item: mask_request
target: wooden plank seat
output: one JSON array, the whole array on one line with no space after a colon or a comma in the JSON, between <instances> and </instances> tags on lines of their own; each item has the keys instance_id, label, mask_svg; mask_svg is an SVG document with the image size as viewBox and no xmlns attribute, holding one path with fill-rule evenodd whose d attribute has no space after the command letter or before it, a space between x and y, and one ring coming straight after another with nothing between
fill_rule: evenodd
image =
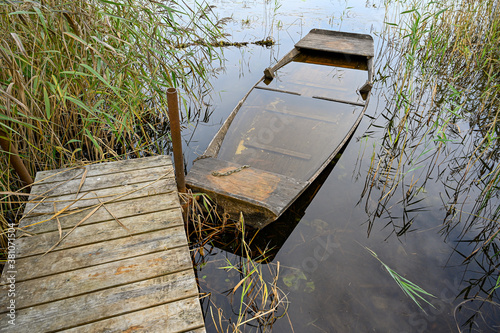
<instances>
[{"instance_id":1,"label":"wooden plank seat","mask_svg":"<svg viewBox=\"0 0 500 333\"><path fill-rule=\"evenodd\" d=\"M186 179L193 191L206 193L234 219L238 219L241 211L239 207L248 203L249 208L248 213L244 213L245 222L249 222L257 227L267 224L269 219L274 219L282 213L289 205L292 199L299 195L306 186L305 182L281 175L257 169L251 166L247 167L234 163L209 157L197 161L190 171ZM213 174L228 174L223 176L217 176Z\"/></svg>"},{"instance_id":2,"label":"wooden plank seat","mask_svg":"<svg viewBox=\"0 0 500 333\"><path fill-rule=\"evenodd\" d=\"M296 48L302 49L319 50L317 51L340 53L347 54L351 54L359 56L373 57L374 55L373 41L370 36L355 34L344 32L330 31L318 29L312 29L308 34L295 45Z\"/></svg>"}]
</instances>

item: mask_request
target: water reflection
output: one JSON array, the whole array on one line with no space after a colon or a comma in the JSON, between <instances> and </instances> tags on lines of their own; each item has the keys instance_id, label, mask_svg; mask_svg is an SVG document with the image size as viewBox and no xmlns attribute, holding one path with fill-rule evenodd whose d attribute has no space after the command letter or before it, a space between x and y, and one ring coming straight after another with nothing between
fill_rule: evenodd
<instances>
[{"instance_id":1,"label":"water reflection","mask_svg":"<svg viewBox=\"0 0 500 333\"><path fill-rule=\"evenodd\" d=\"M484 133L498 117L493 109L476 117L474 110L486 107L480 100L480 87L485 85L488 76L457 77L458 94L450 90L451 76L444 72L440 82L428 81L404 73L400 45L386 35L376 38L378 51L372 99L364 119L349 146L304 210L300 208L273 229L263 229L254 240L254 257L258 257L260 249L271 248L268 266L275 269L280 262L279 286L289 297L288 315L273 323L272 331L280 332L311 332L433 332L468 331L498 332L499 314L498 278L500 270L498 224L500 210L498 184L498 138L484 139ZM343 29L367 33L372 29L382 33L381 21L394 22L389 15L384 15L382 3L370 2L378 8L366 6L366 1L336 1L327 4L311 1L291 1L279 9L276 19L283 21L284 29L274 31L280 44L271 50L253 47L243 50L226 50L227 65L226 74L213 82L216 93L209 123L202 123L192 140L201 154L223 121L239 100L262 75L262 70L272 64L300 38L300 32L313 27L335 28L340 26L340 18L331 26L328 21L333 15L338 19L346 7L351 7L342 24ZM233 321L237 314L231 301L236 299L230 292L242 277L220 270L229 261L237 263L240 259L237 242L237 230L233 230L219 245L205 244L203 256L198 258L197 272L202 292L210 292L213 312L220 307ZM438 298L432 302L435 308L425 307L426 315L402 293L390 277L360 245L373 249L386 264ZM233 38L239 41L253 35L263 39L261 25L242 27L240 20ZM261 3L247 1L248 13L235 5L235 21L260 14ZM205 302L209 331L215 331L208 306ZM442 110L456 110L460 117L446 117ZM254 325L245 331L272 330ZM456 67L465 64L464 59L456 59ZM220 1L216 4L229 7L229 3ZM435 67L443 71L449 67Z\"/></svg>"},{"instance_id":2,"label":"water reflection","mask_svg":"<svg viewBox=\"0 0 500 333\"><path fill-rule=\"evenodd\" d=\"M479 74L466 59L456 54L446 60L446 66L434 63L431 54L421 58L418 53L413 54L409 63L407 54L398 54L407 47L403 40L396 49L389 43L379 55L379 70L375 89L384 94L383 111L378 113L368 129L366 135L380 137L370 163L360 203L364 205L367 216L368 234L372 233L385 220L382 225L398 237L408 237L411 232L418 233L425 225L419 219L426 211L430 211L443 239L454 243L445 270L459 270L461 278L455 292L455 300L451 303L457 328L482 331L498 330L498 317L494 317L499 284L498 232L499 203L498 182L498 147L488 139L488 131L492 131L491 112L481 112L486 105L491 105L493 100L483 99L487 83L491 78L483 72ZM476 313L471 313L472 307L466 307L470 303L478 304ZM430 71L416 72L413 66ZM443 71L436 76L434 71ZM430 65L426 59L432 59Z\"/></svg>"}]
</instances>

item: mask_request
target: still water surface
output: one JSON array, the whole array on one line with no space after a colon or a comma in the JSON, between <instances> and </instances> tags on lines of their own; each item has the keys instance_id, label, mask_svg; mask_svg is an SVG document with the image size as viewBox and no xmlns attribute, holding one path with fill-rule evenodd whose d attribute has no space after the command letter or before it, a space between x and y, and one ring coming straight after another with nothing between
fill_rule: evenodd
<instances>
[{"instance_id":1,"label":"still water surface","mask_svg":"<svg viewBox=\"0 0 500 333\"><path fill-rule=\"evenodd\" d=\"M211 116L191 122L182 133L186 141L185 154L188 171L195 158L203 153L211 139L237 103L262 76L262 70L274 64L302 37L313 27L370 34L374 37L376 50L375 83L370 102L364 118L339 160L325 178L311 202L284 217L276 226L263 230L258 241L276 245L270 265L281 265L278 284L289 301L287 315L279 319L270 327L259 327L255 321L246 325L243 331L303 332L457 332L457 325L463 325L479 309L485 320L476 316L477 332L500 332L500 309L488 302L474 301L457 308L462 302L475 296L484 298L498 274L498 266L491 278L483 279L490 266L478 260L463 264L464 257L475 249L477 244L469 241L476 235L474 228L464 233L465 224L446 229L442 225L450 213L446 203L453 194L452 163L444 157L438 157L436 167L425 166L407 173L406 179L381 207L378 203L379 197L366 194L380 190L380 185L370 185L369 174L372 155L383 150L380 146L384 134L385 118L380 116L391 102L390 79L382 80L380 70L386 43L380 38L387 18L383 1L313 1L309 0L265 1L220 1L210 1L219 17L231 17L226 26L229 40L237 42L259 40L271 35L278 43L270 48L253 45L240 48L224 48L224 65L216 64L211 82L213 90L203 99ZM204 258L196 270L202 293L212 293L202 301L208 332L215 332L209 307L211 302L223 310L225 318L236 321L239 300L232 298L230 291L239 281L239 275L219 268L226 265L226 258L236 264L239 256L206 244ZM426 297L435 308L421 302L426 313L404 294L380 263L364 247L374 251L385 264L436 297ZM465 200L460 211L471 212L474 202ZM449 143L450 150L460 149L460 144ZM498 294L493 293L492 300L499 303ZM460 293L469 286L469 293Z\"/></svg>"}]
</instances>

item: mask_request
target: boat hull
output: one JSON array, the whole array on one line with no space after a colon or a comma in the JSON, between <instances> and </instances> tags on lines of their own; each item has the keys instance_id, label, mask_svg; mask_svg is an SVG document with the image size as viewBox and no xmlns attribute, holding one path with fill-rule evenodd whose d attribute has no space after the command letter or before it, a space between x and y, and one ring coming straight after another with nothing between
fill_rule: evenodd
<instances>
[{"instance_id":1,"label":"boat hull","mask_svg":"<svg viewBox=\"0 0 500 333\"><path fill-rule=\"evenodd\" d=\"M373 40L371 36L314 29L296 44L294 48L274 66L265 70L265 74L237 105L210 144L201 159L195 162L186 179L186 183L192 191L205 193L233 219L238 220L242 212L246 224L261 229L279 217L307 188L331 162L353 134L361 120L369 100L372 76L373 56Z\"/></svg>"}]
</instances>

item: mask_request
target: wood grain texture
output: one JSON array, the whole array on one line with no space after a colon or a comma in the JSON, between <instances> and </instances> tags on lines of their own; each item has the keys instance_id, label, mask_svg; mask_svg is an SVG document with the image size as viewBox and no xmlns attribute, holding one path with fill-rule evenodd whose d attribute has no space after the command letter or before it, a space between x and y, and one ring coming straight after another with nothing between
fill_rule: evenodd
<instances>
[{"instance_id":1,"label":"wood grain texture","mask_svg":"<svg viewBox=\"0 0 500 333\"><path fill-rule=\"evenodd\" d=\"M183 247L118 261L71 271L23 282L17 282L16 288L20 291L16 297L16 308L20 309L67 298L99 290L153 278L183 270L191 269L191 260L188 249ZM0 293L0 304L7 305L8 299L6 293ZM0 313L8 312L5 305L0 308ZM31 290L36 290L36 293L26 292Z\"/></svg>"},{"instance_id":2,"label":"wood grain texture","mask_svg":"<svg viewBox=\"0 0 500 333\"><path fill-rule=\"evenodd\" d=\"M140 183L157 180L169 177L172 177L173 173L171 166L162 166L164 165L144 170L135 170L103 175L104 176L87 177L83 178L83 177L73 179L66 182L50 183L42 183L32 187L31 194L33 195L54 196L71 194L71 193L95 191L101 189ZM84 180L83 186L80 189L80 183Z\"/></svg>"},{"instance_id":3,"label":"wood grain texture","mask_svg":"<svg viewBox=\"0 0 500 333\"><path fill-rule=\"evenodd\" d=\"M44 198L40 200L30 200L26 205L25 212L32 212L36 209L37 214L43 213L54 214L68 206L72 209L87 207L97 205L101 202L114 202L132 199L159 194L168 193L175 191L176 187L174 176L157 181L151 181L122 186L118 189L114 187L83 192L77 194L66 194L53 197Z\"/></svg>"},{"instance_id":4,"label":"wood grain texture","mask_svg":"<svg viewBox=\"0 0 500 333\"><path fill-rule=\"evenodd\" d=\"M250 167L227 176L217 177L211 174L215 171L221 173L237 169L242 165L211 158L206 158L196 162L186 178L186 184L194 190L207 193L219 203L223 205L227 212L234 218L238 219L240 211L244 213L246 223L258 228L262 228L271 222L285 210L293 199L298 196L308 184L285 176L264 171Z\"/></svg>"},{"instance_id":5,"label":"wood grain texture","mask_svg":"<svg viewBox=\"0 0 500 333\"><path fill-rule=\"evenodd\" d=\"M368 35L339 32L317 29L313 29L302 39L295 45L298 48L309 49L319 51L331 52L349 54L362 56L373 57L374 53L373 41L372 37Z\"/></svg>"},{"instance_id":6,"label":"wood grain texture","mask_svg":"<svg viewBox=\"0 0 500 333\"><path fill-rule=\"evenodd\" d=\"M52 251L44 255L39 255L23 258L16 261L16 267L19 272L24 272L17 277L18 282L59 273L71 270L112 262L118 260L161 251L166 249L180 246L186 243L186 237L183 226L171 228L167 231L161 230L117 239L104 242L81 246L60 251Z\"/></svg>"},{"instance_id":7,"label":"wood grain texture","mask_svg":"<svg viewBox=\"0 0 500 333\"><path fill-rule=\"evenodd\" d=\"M199 306L199 301L197 297L189 298L158 306L153 308L135 312L128 314L107 319L64 331L61 333L76 333L80 332L107 333L121 333L125 332L136 333L152 333L175 332L186 332L201 333L206 332L204 328L199 326L203 319L199 315L193 316Z\"/></svg>"},{"instance_id":8,"label":"wood grain texture","mask_svg":"<svg viewBox=\"0 0 500 333\"><path fill-rule=\"evenodd\" d=\"M300 52L295 48L289 52L282 58L273 66L267 69L267 73L274 74L275 71L280 68L292 61L293 61L294 58L298 56ZM271 78L265 75L267 79ZM266 70L265 73L266 74Z\"/></svg>"},{"instance_id":9,"label":"wood grain texture","mask_svg":"<svg viewBox=\"0 0 500 333\"><path fill-rule=\"evenodd\" d=\"M65 169L39 173L30 198L36 198L36 193L51 192L44 200L28 203L17 234L15 272L8 271L6 265L1 279L0 300L0 332L54 332L68 329L73 332L193 332L200 333L205 331L192 264L170 157L162 156L135 160L91 165L84 168ZM16 326L8 324L7 306L13 298L8 293L10 274L16 274Z\"/></svg>"},{"instance_id":10,"label":"wood grain texture","mask_svg":"<svg viewBox=\"0 0 500 333\"><path fill-rule=\"evenodd\" d=\"M113 202L105 205L107 209L101 207L85 221L82 225L100 222L113 219L113 216L108 212L111 211L118 219L164 210L166 207L171 208L175 207L180 208L177 192L172 192L160 195L143 197L128 201ZM48 214L38 215L34 212L29 216L22 219L20 223L20 228L25 231L31 233L40 233L58 230L58 219L63 229L73 227L80 222L91 212L93 207L74 210L69 210L53 219L54 214L46 215Z\"/></svg>"},{"instance_id":11,"label":"wood grain texture","mask_svg":"<svg viewBox=\"0 0 500 333\"><path fill-rule=\"evenodd\" d=\"M82 225L73 230L66 228L63 231L62 236L64 236L71 231L71 232L53 251L57 251L69 248L121 238L142 233L164 229L175 226L182 226L182 217L181 212L177 209L170 209L170 210L155 212L118 219L126 229L118 224L115 220L111 220L99 223L99 225ZM16 242L16 256L19 260L24 257L42 254L49 250L49 249L60 240L59 230L40 234L35 237L25 237L19 238Z\"/></svg>"},{"instance_id":12,"label":"wood grain texture","mask_svg":"<svg viewBox=\"0 0 500 333\"><path fill-rule=\"evenodd\" d=\"M37 173L34 186L43 183L63 182L75 177L82 177L85 168L87 172L86 177L102 176L108 174L119 173L129 171L133 171L155 167L159 165L163 165L167 166L172 164L170 156L165 156L161 155L161 156L148 157L139 159L127 160L95 164L91 164L86 166L45 171L41 171Z\"/></svg>"},{"instance_id":13,"label":"wood grain texture","mask_svg":"<svg viewBox=\"0 0 500 333\"><path fill-rule=\"evenodd\" d=\"M151 279L98 291L49 303L31 307L17 311L17 316L15 332L48 332L70 328L90 323L102 319L148 308L156 305L160 305L178 300L197 296L197 289L195 281L192 277L192 271L188 270ZM0 316L0 332L8 331L7 316Z\"/></svg>"},{"instance_id":14,"label":"wood grain texture","mask_svg":"<svg viewBox=\"0 0 500 333\"><path fill-rule=\"evenodd\" d=\"M186 183L193 191L207 193L233 219L238 219L241 211L245 218L245 223L257 228L262 228L279 217L328 165L351 137L365 111L370 96L360 93L359 88L371 81L374 50L373 38L369 35L313 29L286 55L276 65L265 70L265 77L258 81L237 105L217 133L204 154L204 158L196 162L187 176ZM220 175L229 172L229 176L213 177L214 170ZM251 166L236 173L230 172L243 166Z\"/></svg>"}]
</instances>

